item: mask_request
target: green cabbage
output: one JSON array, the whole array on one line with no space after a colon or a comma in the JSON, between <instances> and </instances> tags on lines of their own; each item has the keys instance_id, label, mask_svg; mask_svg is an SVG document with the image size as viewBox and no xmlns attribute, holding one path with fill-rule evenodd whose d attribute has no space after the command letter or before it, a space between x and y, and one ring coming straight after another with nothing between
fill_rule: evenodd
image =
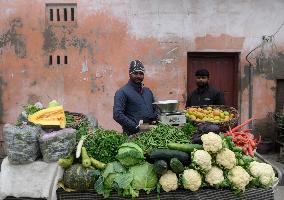
<instances>
[{"instance_id":1,"label":"green cabbage","mask_svg":"<svg viewBox=\"0 0 284 200\"><path fill-rule=\"evenodd\" d=\"M115 161L115 162L108 163L102 175L104 179L104 187L110 189L112 188L112 185L115 178L121 173L126 173L126 169L118 162Z\"/></svg>"},{"instance_id":2,"label":"green cabbage","mask_svg":"<svg viewBox=\"0 0 284 200\"><path fill-rule=\"evenodd\" d=\"M102 194L104 197L108 197L110 194L112 190L116 188L115 185L116 185L115 181L119 175L126 173L126 170L119 162L115 161L115 162L108 163L104 171L95 184L94 187L98 194Z\"/></svg>"},{"instance_id":3,"label":"green cabbage","mask_svg":"<svg viewBox=\"0 0 284 200\"><path fill-rule=\"evenodd\" d=\"M140 165L134 166L129 169L129 173L133 175L132 188L137 191L142 190L146 191L148 193L156 188L158 182L158 178L155 172L152 164L145 162L145 163Z\"/></svg>"},{"instance_id":4,"label":"green cabbage","mask_svg":"<svg viewBox=\"0 0 284 200\"><path fill-rule=\"evenodd\" d=\"M145 158L144 157L143 151L137 144L133 143L123 143L119 148L118 153L116 157L123 166L128 167L138 164L144 161Z\"/></svg>"}]
</instances>

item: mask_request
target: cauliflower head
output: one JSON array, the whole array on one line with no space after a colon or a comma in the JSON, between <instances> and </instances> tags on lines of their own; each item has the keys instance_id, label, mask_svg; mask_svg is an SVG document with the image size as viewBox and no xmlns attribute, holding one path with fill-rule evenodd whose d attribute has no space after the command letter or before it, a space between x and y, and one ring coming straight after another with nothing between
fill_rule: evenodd
<instances>
[{"instance_id":1,"label":"cauliflower head","mask_svg":"<svg viewBox=\"0 0 284 200\"><path fill-rule=\"evenodd\" d=\"M248 185L251 179L250 175L247 173L245 169L240 166L235 166L235 167L230 170L229 169L228 177L229 181L233 184L233 187L239 190L244 191L246 186Z\"/></svg>"},{"instance_id":2,"label":"cauliflower head","mask_svg":"<svg viewBox=\"0 0 284 200\"><path fill-rule=\"evenodd\" d=\"M203 143L203 149L208 152L211 153L216 153L220 150L222 149L222 139L219 135L212 132L207 133L209 134L205 134L201 136L201 139Z\"/></svg>"},{"instance_id":3,"label":"cauliflower head","mask_svg":"<svg viewBox=\"0 0 284 200\"><path fill-rule=\"evenodd\" d=\"M203 171L207 171L211 169L211 162L212 158L210 154L206 151L202 150L197 150L193 152L193 159L192 159L195 164Z\"/></svg>"},{"instance_id":4,"label":"cauliflower head","mask_svg":"<svg viewBox=\"0 0 284 200\"><path fill-rule=\"evenodd\" d=\"M227 169L231 169L235 166L237 161L236 158L235 153L232 151L226 148L223 149L219 152L218 152L216 156L216 160L217 164L218 164Z\"/></svg>"},{"instance_id":5,"label":"cauliflower head","mask_svg":"<svg viewBox=\"0 0 284 200\"><path fill-rule=\"evenodd\" d=\"M275 173L271 165L264 163L256 162L258 161L254 161L250 164L249 169L249 170L253 177L259 178L260 183L264 186L267 187L272 186L273 183L275 179Z\"/></svg>"},{"instance_id":6,"label":"cauliflower head","mask_svg":"<svg viewBox=\"0 0 284 200\"><path fill-rule=\"evenodd\" d=\"M159 182L161 185L163 189L163 190L167 192L174 191L178 188L178 179L176 174L170 170L167 171L167 172L160 177Z\"/></svg>"},{"instance_id":7,"label":"cauliflower head","mask_svg":"<svg viewBox=\"0 0 284 200\"><path fill-rule=\"evenodd\" d=\"M192 169L187 169L186 171L185 169L182 175L182 183L184 188L192 191L196 191L200 188L202 181L201 175L196 170Z\"/></svg>"},{"instance_id":8,"label":"cauliflower head","mask_svg":"<svg viewBox=\"0 0 284 200\"><path fill-rule=\"evenodd\" d=\"M208 183L212 186L220 184L224 181L224 177L223 172L220 168L213 166L208 172L205 177L206 182Z\"/></svg>"}]
</instances>

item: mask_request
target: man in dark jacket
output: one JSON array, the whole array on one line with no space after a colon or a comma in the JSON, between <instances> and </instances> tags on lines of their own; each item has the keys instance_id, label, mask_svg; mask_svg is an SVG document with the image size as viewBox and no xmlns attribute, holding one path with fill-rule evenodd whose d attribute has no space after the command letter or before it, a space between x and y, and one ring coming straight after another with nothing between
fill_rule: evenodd
<instances>
[{"instance_id":1,"label":"man in dark jacket","mask_svg":"<svg viewBox=\"0 0 284 200\"><path fill-rule=\"evenodd\" d=\"M135 60L130 63L129 70L129 79L128 83L121 88L115 93L114 100L113 115L113 119L121 125L123 129L123 131L129 135L135 134L135 133L139 132L139 124L140 120L143 120L143 123L150 123L157 119L157 107L151 103L155 102L154 101L154 97L152 91L148 88L143 86L144 74L145 70L142 62L138 60Z\"/></svg>"},{"instance_id":2,"label":"man in dark jacket","mask_svg":"<svg viewBox=\"0 0 284 200\"><path fill-rule=\"evenodd\" d=\"M224 105L225 103L224 98L224 94L211 86L208 84L209 80L209 74L208 70L204 69L199 69L201 70L197 70L195 74L196 78L196 83L198 88L191 93L187 98L186 105L186 107L194 106L207 105Z\"/></svg>"}]
</instances>

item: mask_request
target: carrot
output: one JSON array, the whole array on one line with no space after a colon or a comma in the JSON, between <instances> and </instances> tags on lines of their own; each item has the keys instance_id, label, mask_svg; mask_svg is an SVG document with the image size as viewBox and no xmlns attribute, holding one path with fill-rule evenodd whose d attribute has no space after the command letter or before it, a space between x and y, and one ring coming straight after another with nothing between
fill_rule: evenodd
<instances>
[{"instance_id":1,"label":"carrot","mask_svg":"<svg viewBox=\"0 0 284 200\"><path fill-rule=\"evenodd\" d=\"M248 146L248 153L252 158L254 155L254 153L251 146Z\"/></svg>"},{"instance_id":2,"label":"carrot","mask_svg":"<svg viewBox=\"0 0 284 200\"><path fill-rule=\"evenodd\" d=\"M253 120L255 118L250 118L252 119L249 119L240 125L237 126L230 130L230 132L234 132L239 129L245 126Z\"/></svg>"},{"instance_id":3,"label":"carrot","mask_svg":"<svg viewBox=\"0 0 284 200\"><path fill-rule=\"evenodd\" d=\"M231 136L233 135L229 132L226 132L224 135L224 137Z\"/></svg>"},{"instance_id":4,"label":"carrot","mask_svg":"<svg viewBox=\"0 0 284 200\"><path fill-rule=\"evenodd\" d=\"M252 148L255 148L256 145L254 140L249 140L250 144Z\"/></svg>"},{"instance_id":5,"label":"carrot","mask_svg":"<svg viewBox=\"0 0 284 200\"><path fill-rule=\"evenodd\" d=\"M253 139L254 137L252 134L248 133L247 134L248 138Z\"/></svg>"},{"instance_id":6,"label":"carrot","mask_svg":"<svg viewBox=\"0 0 284 200\"><path fill-rule=\"evenodd\" d=\"M248 155L248 151L246 147L242 147L242 150L245 155Z\"/></svg>"}]
</instances>

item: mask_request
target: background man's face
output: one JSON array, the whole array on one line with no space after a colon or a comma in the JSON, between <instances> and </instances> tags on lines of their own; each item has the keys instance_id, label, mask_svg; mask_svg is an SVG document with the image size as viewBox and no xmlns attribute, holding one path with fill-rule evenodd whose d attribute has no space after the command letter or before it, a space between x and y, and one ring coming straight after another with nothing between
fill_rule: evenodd
<instances>
[{"instance_id":1,"label":"background man's face","mask_svg":"<svg viewBox=\"0 0 284 200\"><path fill-rule=\"evenodd\" d=\"M133 73L129 75L131 80L136 83L142 83L144 78L144 73L142 72L133 72Z\"/></svg>"},{"instance_id":2,"label":"background man's face","mask_svg":"<svg viewBox=\"0 0 284 200\"><path fill-rule=\"evenodd\" d=\"M198 87L202 87L208 84L209 80L209 77L205 76L196 76L196 83Z\"/></svg>"}]
</instances>

